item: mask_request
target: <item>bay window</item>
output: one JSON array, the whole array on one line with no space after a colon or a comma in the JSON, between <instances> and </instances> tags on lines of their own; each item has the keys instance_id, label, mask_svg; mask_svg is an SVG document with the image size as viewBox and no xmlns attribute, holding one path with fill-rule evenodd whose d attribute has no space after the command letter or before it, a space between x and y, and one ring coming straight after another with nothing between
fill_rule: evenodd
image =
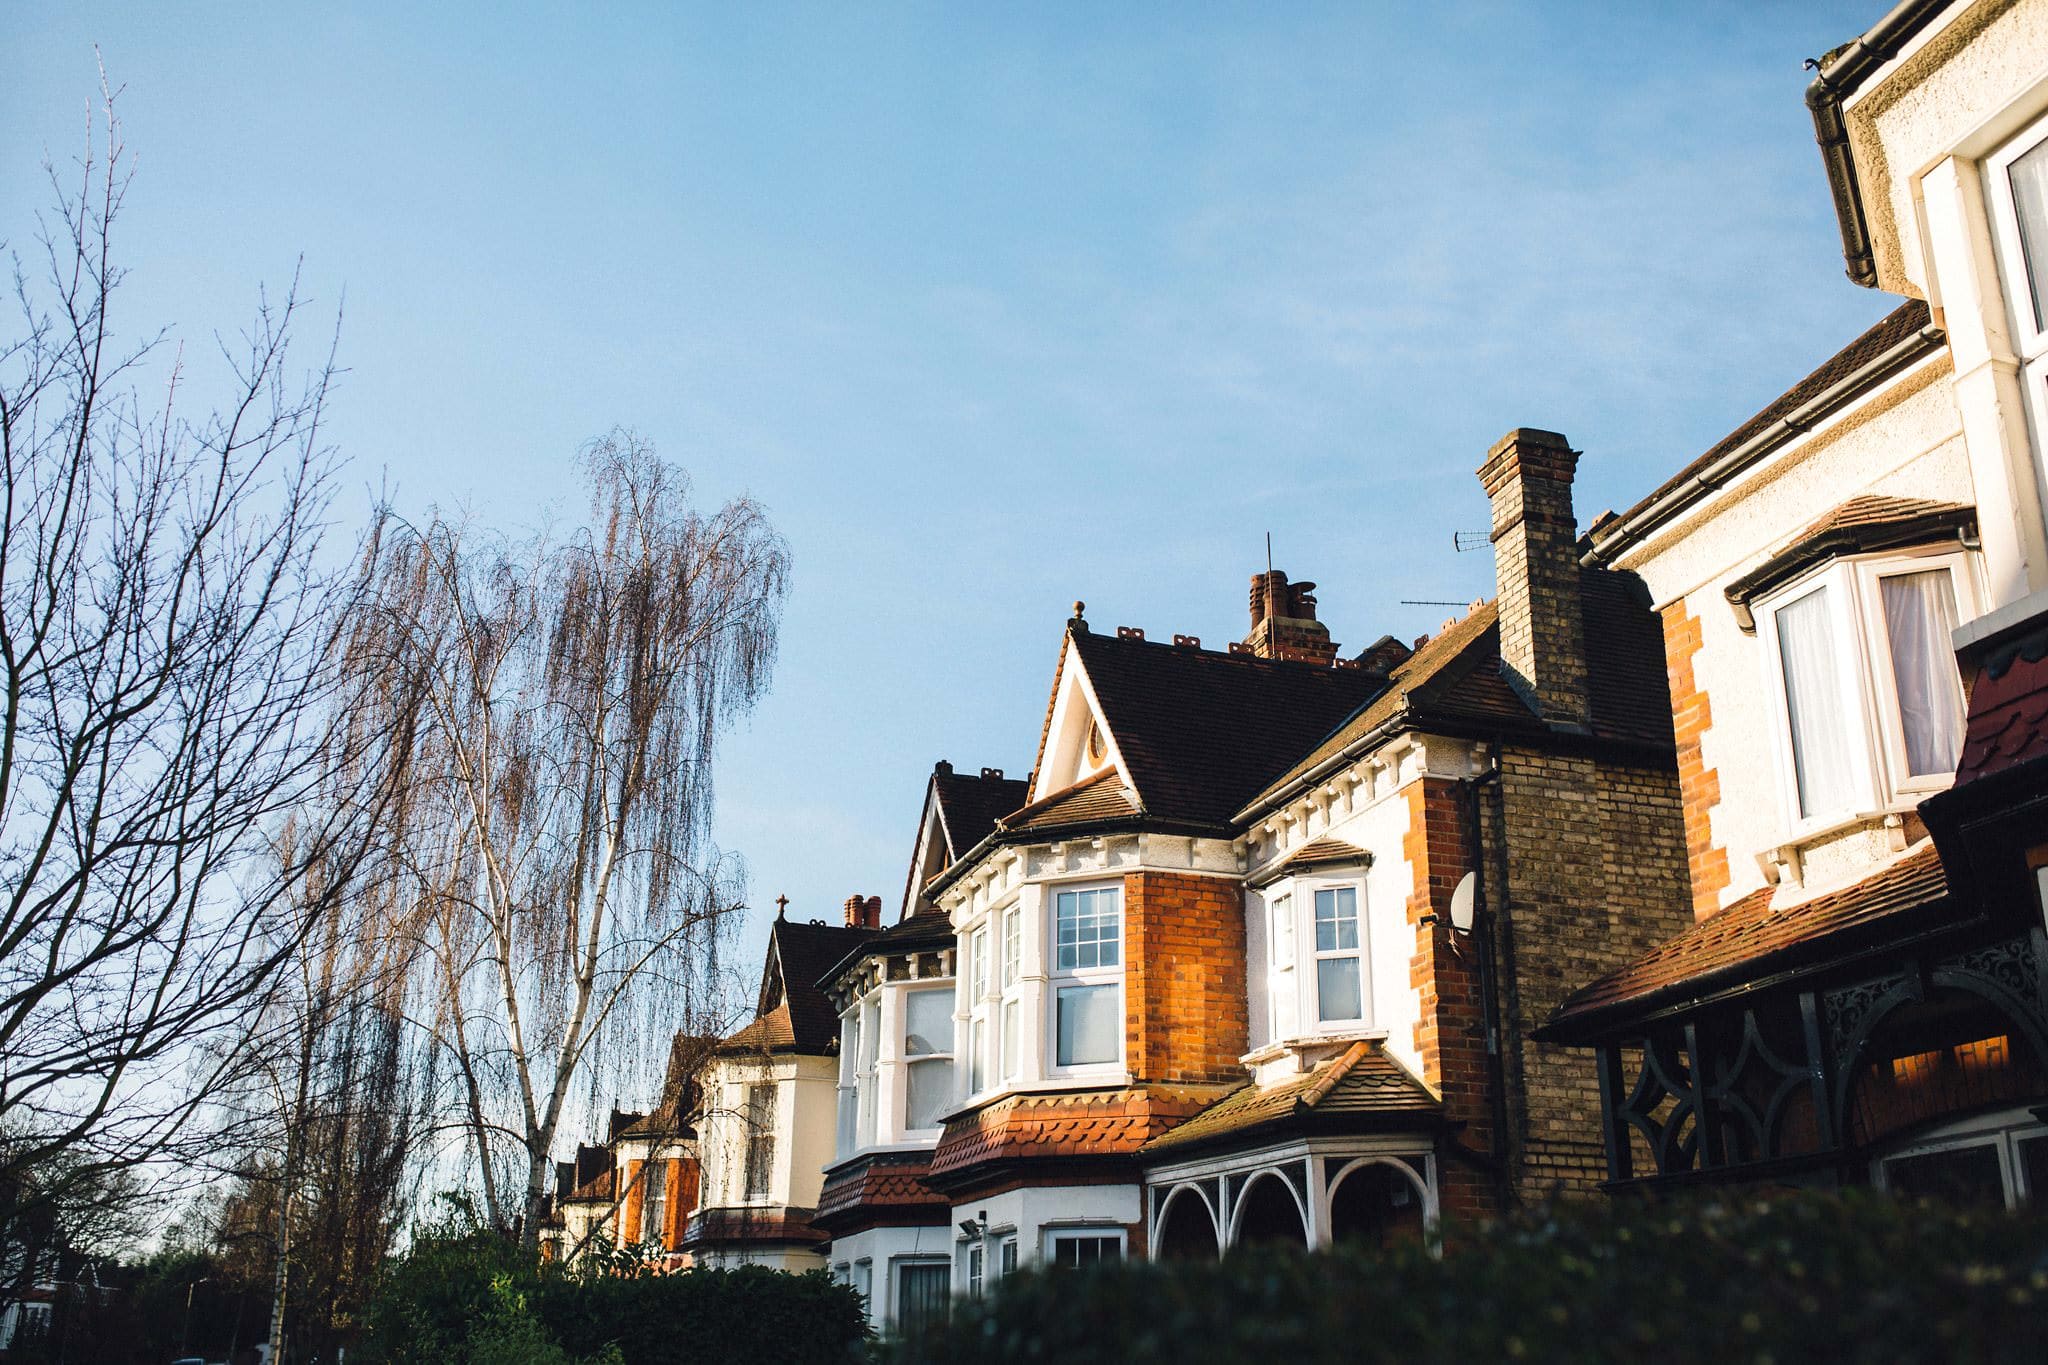
<instances>
[{"instance_id":1,"label":"bay window","mask_svg":"<svg viewBox=\"0 0 2048 1365\"><path fill-rule=\"evenodd\" d=\"M966 1004L968 1018L966 1039L969 1094L978 1094L989 1087L988 1058L990 1035L990 933L987 925L973 931L968 940L967 965L964 977L968 992Z\"/></svg>"},{"instance_id":2,"label":"bay window","mask_svg":"<svg viewBox=\"0 0 2048 1365\"><path fill-rule=\"evenodd\" d=\"M1949 635L1975 605L1967 564L1962 554L1951 551L1882 559L1841 560L1758 603L1757 618L1767 650L1773 695L1780 718L1780 766L1788 822L1794 835L1824 829L1851 817L1916 804L1918 797L1951 782L1963 742L1964 700Z\"/></svg>"},{"instance_id":3,"label":"bay window","mask_svg":"<svg viewBox=\"0 0 2048 1365\"><path fill-rule=\"evenodd\" d=\"M1354 872L1341 881L1329 876L1286 878L1268 888L1265 893L1269 1035L1274 1042L1321 1032L1344 1033L1370 1026L1373 1018L1369 943L1364 881Z\"/></svg>"},{"instance_id":4,"label":"bay window","mask_svg":"<svg viewBox=\"0 0 2048 1365\"><path fill-rule=\"evenodd\" d=\"M1022 912L1013 906L1002 915L1000 1038L1000 1079L1007 1083L1020 1079L1022 1062L1021 1005L1019 991L1022 969Z\"/></svg>"},{"instance_id":5,"label":"bay window","mask_svg":"<svg viewBox=\"0 0 2048 1365\"><path fill-rule=\"evenodd\" d=\"M940 1118L952 1098L952 1076L954 1017L953 993L949 988L909 991L903 996L905 1025L903 1054L905 1059L905 1128L911 1131L939 1128Z\"/></svg>"},{"instance_id":6,"label":"bay window","mask_svg":"<svg viewBox=\"0 0 2048 1365\"><path fill-rule=\"evenodd\" d=\"M1121 933L1122 923L1120 886L1058 891L1054 894L1054 1065L1061 1068L1116 1064L1120 1060L1123 1035Z\"/></svg>"}]
</instances>

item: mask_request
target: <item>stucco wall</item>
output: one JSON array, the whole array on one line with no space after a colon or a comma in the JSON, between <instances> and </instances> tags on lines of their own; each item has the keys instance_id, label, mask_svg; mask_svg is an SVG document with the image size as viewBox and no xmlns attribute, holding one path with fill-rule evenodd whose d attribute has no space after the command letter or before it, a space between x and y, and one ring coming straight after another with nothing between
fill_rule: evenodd
<instances>
[{"instance_id":1,"label":"stucco wall","mask_svg":"<svg viewBox=\"0 0 2048 1365\"><path fill-rule=\"evenodd\" d=\"M1961 146L1989 119L2013 105L2048 76L2048 0L1984 0L1964 8L1861 90L1844 111L1869 221L1881 289L1926 298L1927 275L1913 204L1916 177Z\"/></svg>"},{"instance_id":2,"label":"stucco wall","mask_svg":"<svg viewBox=\"0 0 2048 1365\"><path fill-rule=\"evenodd\" d=\"M1743 631L1725 595L1725 586L1784 548L1831 508L1864 493L1974 504L1969 464L1945 360L1917 368L1852 412L1782 452L1693 514L1624 556L1623 565L1640 573L1667 619L1674 606L1698 622L1698 646L1689 659L1692 685L1711 709L1711 723L1699 733L1699 768L1716 782L1715 801L1688 804L1688 822L1705 822L1707 846L1725 853L1727 877L1710 908L1719 908L1766 884L1756 856L1787 838L1788 825L1780 794L1778 728L1770 663L1760 637ZM1828 876L1849 876L1877 850L1860 847L1838 854Z\"/></svg>"}]
</instances>

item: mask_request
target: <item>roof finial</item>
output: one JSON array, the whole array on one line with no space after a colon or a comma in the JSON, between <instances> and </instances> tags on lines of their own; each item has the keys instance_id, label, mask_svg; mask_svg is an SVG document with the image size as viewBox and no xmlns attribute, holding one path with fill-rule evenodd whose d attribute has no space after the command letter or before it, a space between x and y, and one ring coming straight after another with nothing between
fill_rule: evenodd
<instances>
[{"instance_id":1,"label":"roof finial","mask_svg":"<svg viewBox=\"0 0 2048 1365\"><path fill-rule=\"evenodd\" d=\"M786 909L789 899L786 895L779 895L776 899L776 904L778 908L777 915L777 920L780 921L785 918Z\"/></svg>"},{"instance_id":2,"label":"roof finial","mask_svg":"<svg viewBox=\"0 0 2048 1365\"><path fill-rule=\"evenodd\" d=\"M1082 630L1087 630L1087 624L1084 618L1085 603L1077 599L1073 604L1073 614L1068 623L1070 627Z\"/></svg>"}]
</instances>

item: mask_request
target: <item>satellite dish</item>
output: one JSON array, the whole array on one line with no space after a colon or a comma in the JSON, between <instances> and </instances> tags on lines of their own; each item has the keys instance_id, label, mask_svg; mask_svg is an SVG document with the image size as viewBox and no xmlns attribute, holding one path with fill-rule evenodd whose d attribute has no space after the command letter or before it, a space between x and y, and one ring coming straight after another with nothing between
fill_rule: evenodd
<instances>
[{"instance_id":1,"label":"satellite dish","mask_svg":"<svg viewBox=\"0 0 2048 1365\"><path fill-rule=\"evenodd\" d=\"M1478 876L1476 870L1466 873L1456 888L1450 905L1449 916L1452 927L1461 933L1470 931L1473 927L1475 919Z\"/></svg>"}]
</instances>

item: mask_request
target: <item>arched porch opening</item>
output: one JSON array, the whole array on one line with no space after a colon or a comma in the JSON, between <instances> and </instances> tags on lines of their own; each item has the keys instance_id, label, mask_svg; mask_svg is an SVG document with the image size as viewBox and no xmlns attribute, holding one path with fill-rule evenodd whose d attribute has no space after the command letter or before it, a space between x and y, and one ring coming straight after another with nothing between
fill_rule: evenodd
<instances>
[{"instance_id":1,"label":"arched porch opening","mask_svg":"<svg viewBox=\"0 0 2048 1365\"><path fill-rule=\"evenodd\" d=\"M1427 1229L1426 1191L1414 1173L1405 1165L1391 1160L1361 1159L1340 1173L1331 1191L1330 1208L1331 1238L1335 1244L1380 1249L1423 1242Z\"/></svg>"},{"instance_id":2,"label":"arched porch opening","mask_svg":"<svg viewBox=\"0 0 2048 1365\"><path fill-rule=\"evenodd\" d=\"M1232 1247L1273 1246L1307 1249L1306 1223L1298 1197L1283 1177L1269 1171L1255 1175L1240 1196L1233 1222Z\"/></svg>"},{"instance_id":3,"label":"arched porch opening","mask_svg":"<svg viewBox=\"0 0 2048 1365\"><path fill-rule=\"evenodd\" d=\"M1192 1186L1180 1186L1169 1195L1160 1221L1156 1243L1155 1260L1216 1260L1220 1252L1215 1216L1203 1192Z\"/></svg>"}]
</instances>

